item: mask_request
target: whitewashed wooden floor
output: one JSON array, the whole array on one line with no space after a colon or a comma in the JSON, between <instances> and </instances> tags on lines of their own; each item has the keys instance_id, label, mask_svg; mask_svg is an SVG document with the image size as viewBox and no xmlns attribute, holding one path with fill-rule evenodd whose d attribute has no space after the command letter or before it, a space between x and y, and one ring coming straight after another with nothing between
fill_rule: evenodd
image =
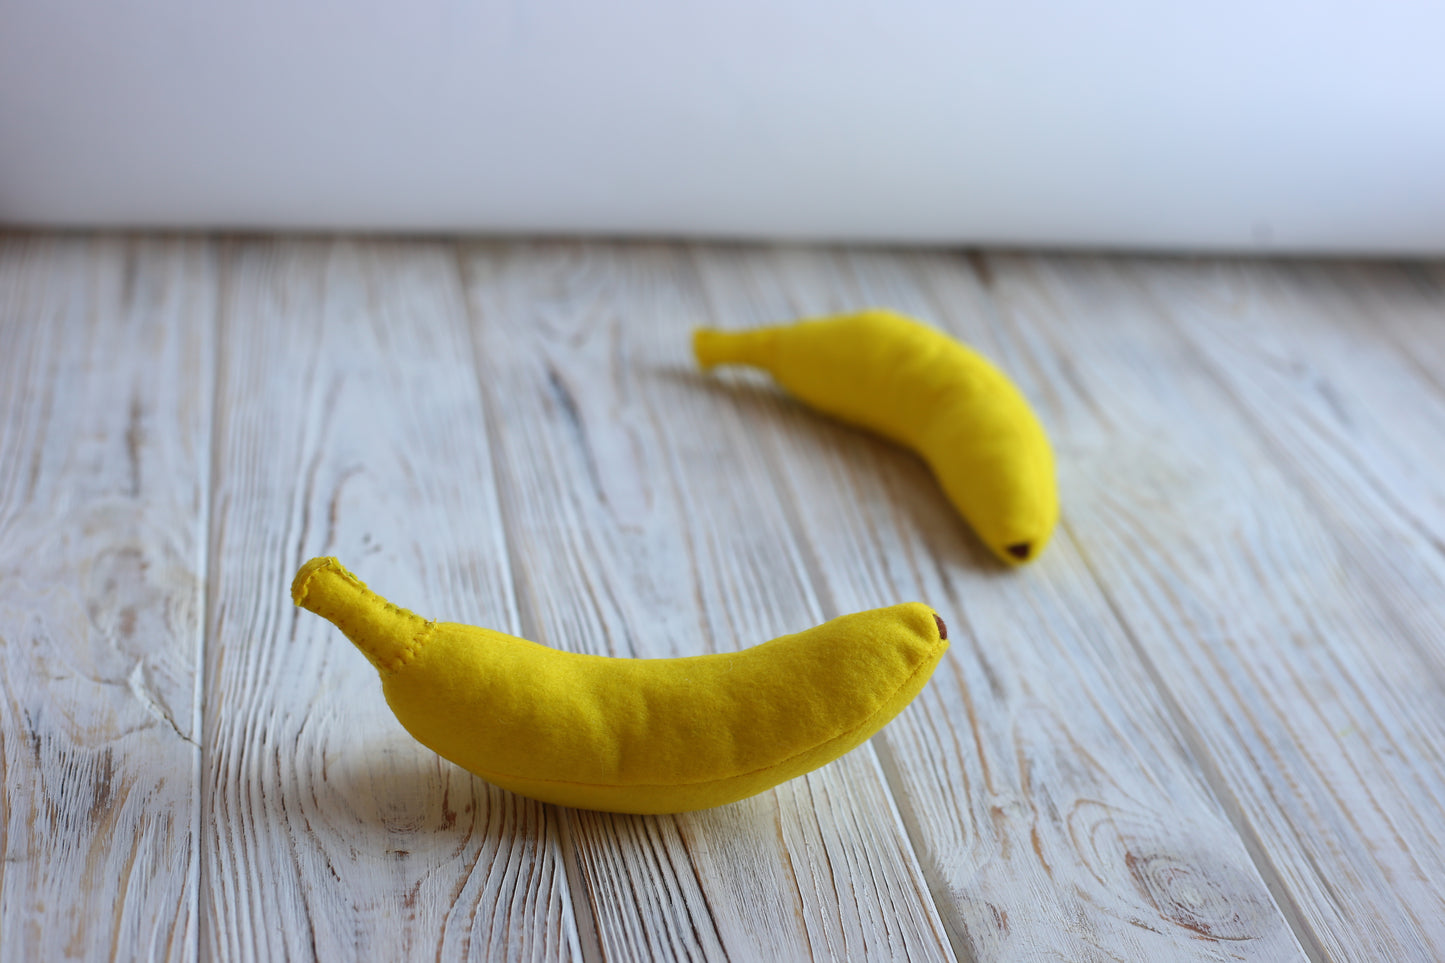
<instances>
[{"instance_id":1,"label":"whitewashed wooden floor","mask_svg":"<svg viewBox=\"0 0 1445 963\"><path fill-rule=\"evenodd\" d=\"M1445 958L1445 266L1243 262L595 243L472 243L15 236L0 241L0 959L483 959L1428 960ZM563 647L631 657L733 650L847 611L921 598L946 615L954 647L920 699L870 744L812 775L732 807L677 817L621 817L542 806L490 787L419 747L392 720L370 666L329 626L289 605L288 580L300 561L335 553L384 593L431 616L490 625ZM999 570L958 521L918 459L790 404L758 377L700 378L688 364L691 326L740 327L873 304L891 305L941 324L1001 362L1036 404L1059 454L1064 524L1042 560L1019 573Z\"/></svg>"}]
</instances>

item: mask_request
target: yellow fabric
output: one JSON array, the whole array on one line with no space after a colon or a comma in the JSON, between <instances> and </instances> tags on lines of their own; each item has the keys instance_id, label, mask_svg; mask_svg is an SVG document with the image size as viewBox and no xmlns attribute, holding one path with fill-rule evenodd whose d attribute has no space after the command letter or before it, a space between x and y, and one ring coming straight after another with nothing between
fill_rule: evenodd
<instances>
[{"instance_id":1,"label":"yellow fabric","mask_svg":"<svg viewBox=\"0 0 1445 963\"><path fill-rule=\"evenodd\" d=\"M294 602L336 624L379 670L387 701L403 725L424 745L489 781L525 796L574 807L633 813L669 813L711 807L745 798L825 764L864 742L902 710L922 688L947 648L946 629L930 608L917 602L854 614L738 652L671 659L624 659L567 653L481 627L427 621L378 597L331 557L306 562L292 584Z\"/></svg>"},{"instance_id":2,"label":"yellow fabric","mask_svg":"<svg viewBox=\"0 0 1445 963\"><path fill-rule=\"evenodd\" d=\"M930 465L952 503L999 558L1014 565L1037 557L1053 532L1059 512L1053 455L1047 436L1025 398L1003 373L979 354L937 330L893 311L876 310L741 332L695 331L694 352L704 370L723 363L761 367L797 398L846 422L866 428L917 451Z\"/></svg>"}]
</instances>

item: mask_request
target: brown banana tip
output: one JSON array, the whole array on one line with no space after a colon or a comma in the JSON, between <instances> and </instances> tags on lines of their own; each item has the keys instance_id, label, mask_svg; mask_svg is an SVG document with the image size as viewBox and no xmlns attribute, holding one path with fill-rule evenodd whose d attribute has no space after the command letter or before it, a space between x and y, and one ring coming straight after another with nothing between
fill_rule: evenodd
<instances>
[{"instance_id":1,"label":"brown banana tip","mask_svg":"<svg viewBox=\"0 0 1445 963\"><path fill-rule=\"evenodd\" d=\"M940 640L947 640L948 636L947 631L947 626L940 616L935 613L932 615L937 626Z\"/></svg>"},{"instance_id":2,"label":"brown banana tip","mask_svg":"<svg viewBox=\"0 0 1445 963\"><path fill-rule=\"evenodd\" d=\"M1021 542L1007 546L1005 550L1011 556L1021 561L1026 561L1030 556L1032 549L1032 544L1029 542Z\"/></svg>"}]
</instances>

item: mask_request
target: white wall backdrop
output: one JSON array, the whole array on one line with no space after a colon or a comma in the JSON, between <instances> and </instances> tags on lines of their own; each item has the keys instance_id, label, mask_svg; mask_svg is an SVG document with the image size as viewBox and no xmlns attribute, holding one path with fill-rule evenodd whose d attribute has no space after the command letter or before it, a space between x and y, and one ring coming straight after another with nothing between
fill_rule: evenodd
<instances>
[{"instance_id":1,"label":"white wall backdrop","mask_svg":"<svg viewBox=\"0 0 1445 963\"><path fill-rule=\"evenodd\" d=\"M1445 252L1445 4L1386 0L1160 2L1153 0L930 2L923 0L778 0L587 2L580 0L0 0L0 221L12 224L570 232L1228 249Z\"/></svg>"}]
</instances>

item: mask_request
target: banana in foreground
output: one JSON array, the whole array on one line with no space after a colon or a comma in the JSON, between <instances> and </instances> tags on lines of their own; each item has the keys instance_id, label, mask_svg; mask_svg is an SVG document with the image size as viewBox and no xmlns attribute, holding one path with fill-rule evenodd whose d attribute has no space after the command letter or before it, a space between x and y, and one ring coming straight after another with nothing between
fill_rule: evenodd
<instances>
[{"instance_id":1,"label":"banana in foreground","mask_svg":"<svg viewBox=\"0 0 1445 963\"><path fill-rule=\"evenodd\" d=\"M333 558L316 558L301 567L292 585L293 602L336 624L379 670L386 700L411 735L443 756L498 786L542 801L589 809L633 813L672 813L712 807L746 798L828 763L867 740L903 709L922 688L947 648L945 624L924 604L910 603L843 616L811 629L734 653L666 659L627 659L569 653L481 627L429 621L382 600Z\"/></svg>"},{"instance_id":2,"label":"banana in foreground","mask_svg":"<svg viewBox=\"0 0 1445 963\"><path fill-rule=\"evenodd\" d=\"M720 364L750 365L768 371L784 389L813 407L911 448L928 462L954 506L1001 560L1016 565L1038 557L1057 523L1059 509L1053 455L1046 433L1023 395L1003 373L982 356L942 332L893 311L875 310L739 332L702 329L694 333L694 353L704 370Z\"/></svg>"}]
</instances>

